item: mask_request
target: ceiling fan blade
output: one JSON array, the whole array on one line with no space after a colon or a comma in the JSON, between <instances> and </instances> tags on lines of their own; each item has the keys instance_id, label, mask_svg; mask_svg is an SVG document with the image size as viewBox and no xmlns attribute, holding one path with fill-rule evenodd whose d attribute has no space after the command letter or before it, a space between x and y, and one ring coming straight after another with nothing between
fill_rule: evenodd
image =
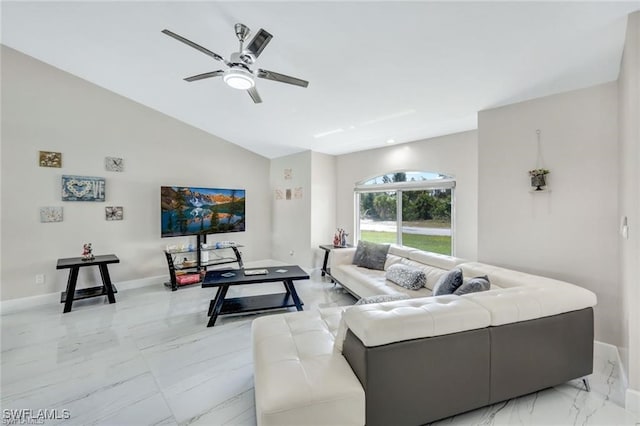
<instances>
[{"instance_id":1,"label":"ceiling fan blade","mask_svg":"<svg viewBox=\"0 0 640 426\"><path fill-rule=\"evenodd\" d=\"M255 87L255 86L247 90L248 93L251 97L255 104L256 103L260 103L263 101L262 100Z\"/></svg>"},{"instance_id":2,"label":"ceiling fan blade","mask_svg":"<svg viewBox=\"0 0 640 426\"><path fill-rule=\"evenodd\" d=\"M263 29L260 29L248 45L247 50L251 52L255 58L259 58L258 57L273 37L270 33Z\"/></svg>"},{"instance_id":3,"label":"ceiling fan blade","mask_svg":"<svg viewBox=\"0 0 640 426\"><path fill-rule=\"evenodd\" d=\"M196 75L190 77L184 78L184 80L190 82L208 78L220 76L224 74L224 70L216 70L218 71L209 72Z\"/></svg>"},{"instance_id":4,"label":"ceiling fan blade","mask_svg":"<svg viewBox=\"0 0 640 426\"><path fill-rule=\"evenodd\" d=\"M161 32L193 48L198 50L215 59L223 62L228 65L227 61L221 56L193 42L177 34L170 31L170 30L165 29Z\"/></svg>"},{"instance_id":5,"label":"ceiling fan blade","mask_svg":"<svg viewBox=\"0 0 640 426\"><path fill-rule=\"evenodd\" d=\"M275 81L295 85L302 87L308 87L309 82L304 80L282 74L271 71L261 69L257 69L257 77Z\"/></svg>"}]
</instances>

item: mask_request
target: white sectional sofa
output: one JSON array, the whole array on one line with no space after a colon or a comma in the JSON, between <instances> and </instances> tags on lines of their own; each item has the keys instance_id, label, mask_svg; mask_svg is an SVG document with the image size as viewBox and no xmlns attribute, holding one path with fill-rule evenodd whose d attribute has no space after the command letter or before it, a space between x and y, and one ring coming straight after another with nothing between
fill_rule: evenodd
<instances>
[{"instance_id":1,"label":"white sectional sofa","mask_svg":"<svg viewBox=\"0 0 640 426\"><path fill-rule=\"evenodd\" d=\"M428 288L414 292L385 281L383 271L372 271L349 264L354 250L335 250L331 275L352 292L360 296L401 293L414 296L406 300L261 317L252 322L257 425L420 425L589 375L593 364L593 309L597 298L592 292L568 283L493 266L400 247L391 247L385 268L397 262L425 268ZM427 297L438 277L454 266L461 268L467 278L486 274L491 282L491 290L462 296L450 295Z\"/></svg>"},{"instance_id":2,"label":"white sectional sofa","mask_svg":"<svg viewBox=\"0 0 640 426\"><path fill-rule=\"evenodd\" d=\"M356 248L341 249L332 251L330 274L337 281L347 290L358 298L367 297L385 294L390 295L405 294L411 297L424 297L431 296L433 287L440 277L457 265L464 263L463 259L396 245L390 245L387 260L384 267L385 271L369 269L353 265L353 259ZM398 263L410 266L418 267L424 270L427 280L426 286L418 290L410 290L397 285L385 279L385 272L390 266Z\"/></svg>"}]
</instances>

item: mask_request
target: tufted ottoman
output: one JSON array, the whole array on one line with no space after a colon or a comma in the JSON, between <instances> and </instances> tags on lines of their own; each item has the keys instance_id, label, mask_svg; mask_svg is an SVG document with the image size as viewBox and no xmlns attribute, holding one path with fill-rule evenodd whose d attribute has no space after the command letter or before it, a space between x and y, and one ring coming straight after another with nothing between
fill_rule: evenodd
<instances>
[{"instance_id":1,"label":"tufted ottoman","mask_svg":"<svg viewBox=\"0 0 640 426\"><path fill-rule=\"evenodd\" d=\"M257 318L252 325L252 331L257 424L261 426L278 425L365 425L365 394L360 382L341 353L334 352L334 341L341 315L345 308L329 308L316 311L300 312Z\"/></svg>"}]
</instances>

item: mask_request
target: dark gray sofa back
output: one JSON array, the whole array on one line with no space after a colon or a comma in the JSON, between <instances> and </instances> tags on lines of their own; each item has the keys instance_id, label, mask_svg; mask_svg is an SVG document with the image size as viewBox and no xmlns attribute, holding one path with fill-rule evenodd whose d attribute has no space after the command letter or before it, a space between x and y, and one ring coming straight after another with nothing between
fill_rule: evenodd
<instances>
[{"instance_id":1,"label":"dark gray sofa back","mask_svg":"<svg viewBox=\"0 0 640 426\"><path fill-rule=\"evenodd\" d=\"M507 399L533 392L591 374L593 365L593 308L533 320L440 336L399 342L368 348L349 330L344 341L343 354L364 388L366 399L366 421L368 426L385 425L406 425L417 426Z\"/></svg>"},{"instance_id":2,"label":"dark gray sofa back","mask_svg":"<svg viewBox=\"0 0 640 426\"><path fill-rule=\"evenodd\" d=\"M548 317L489 328L491 339L491 389L490 402L494 403L533 392L591 374L593 367L594 322L592 307L581 310Z\"/></svg>"}]
</instances>

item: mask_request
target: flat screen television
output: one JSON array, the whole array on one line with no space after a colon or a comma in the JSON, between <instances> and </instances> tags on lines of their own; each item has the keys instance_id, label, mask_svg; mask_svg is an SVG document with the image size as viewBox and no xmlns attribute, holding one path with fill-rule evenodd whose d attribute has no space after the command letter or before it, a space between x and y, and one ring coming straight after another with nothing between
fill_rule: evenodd
<instances>
[{"instance_id":1,"label":"flat screen television","mask_svg":"<svg viewBox=\"0 0 640 426\"><path fill-rule=\"evenodd\" d=\"M237 189L203 188L193 187L161 186L161 237L170 237L190 235L202 235L220 233L241 232L245 231L245 190Z\"/></svg>"}]
</instances>

